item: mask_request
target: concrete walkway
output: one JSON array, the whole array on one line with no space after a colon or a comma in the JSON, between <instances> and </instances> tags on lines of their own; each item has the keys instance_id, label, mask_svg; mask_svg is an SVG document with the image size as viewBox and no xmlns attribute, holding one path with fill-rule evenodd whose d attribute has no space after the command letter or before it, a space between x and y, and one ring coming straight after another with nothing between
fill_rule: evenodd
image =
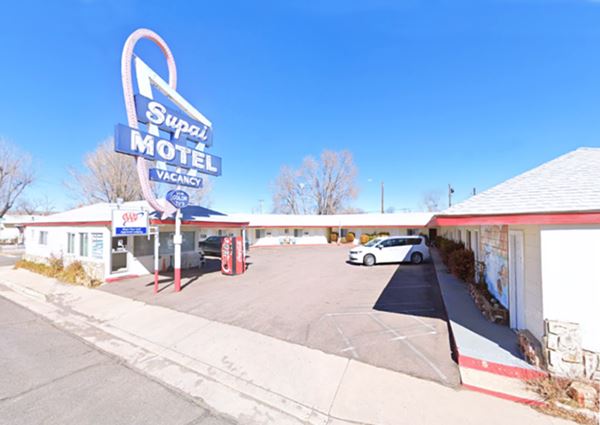
<instances>
[{"instance_id":1,"label":"concrete walkway","mask_svg":"<svg viewBox=\"0 0 600 425\"><path fill-rule=\"evenodd\" d=\"M545 375L542 371L527 363L519 352L516 333L507 326L494 323L486 319L478 309L468 291L467 284L450 274L437 251L432 249L432 256L450 325L458 358L459 368L463 385L478 390L516 401L529 402L540 402L538 395L527 388L524 380Z\"/></svg>"},{"instance_id":2,"label":"concrete walkway","mask_svg":"<svg viewBox=\"0 0 600 425\"><path fill-rule=\"evenodd\" d=\"M445 386L280 340L243 329L96 290L62 284L26 271L0 268L0 295L28 308L106 352L119 357L133 368L203 401L208 407L248 424L414 424L504 424L508 423L549 424L565 424L569 422L543 415L525 406L469 391L454 390Z\"/></svg>"}]
</instances>

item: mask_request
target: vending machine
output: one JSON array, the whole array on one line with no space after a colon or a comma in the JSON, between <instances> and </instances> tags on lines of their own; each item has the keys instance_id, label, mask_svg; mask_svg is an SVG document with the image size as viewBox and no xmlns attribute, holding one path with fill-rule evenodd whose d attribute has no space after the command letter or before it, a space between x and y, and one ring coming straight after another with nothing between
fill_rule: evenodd
<instances>
[{"instance_id":1,"label":"vending machine","mask_svg":"<svg viewBox=\"0 0 600 425\"><path fill-rule=\"evenodd\" d=\"M244 273L246 266L243 239L239 237L225 237L222 239L221 252L221 269L223 274L228 275L236 275Z\"/></svg>"}]
</instances>

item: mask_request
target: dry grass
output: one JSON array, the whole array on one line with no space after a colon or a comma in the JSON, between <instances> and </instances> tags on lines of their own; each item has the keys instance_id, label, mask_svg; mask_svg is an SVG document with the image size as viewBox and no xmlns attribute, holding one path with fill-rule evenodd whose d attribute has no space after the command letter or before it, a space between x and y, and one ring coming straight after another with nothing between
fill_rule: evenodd
<instances>
[{"instance_id":1,"label":"dry grass","mask_svg":"<svg viewBox=\"0 0 600 425\"><path fill-rule=\"evenodd\" d=\"M534 408L540 411L547 414L571 420L584 425L597 425L598 421L591 416L572 409L579 409L578 404L567 395L568 388L572 381L571 379L552 377L544 377L527 381L528 386L542 396L546 404ZM598 406L598 400L596 400L596 406Z\"/></svg>"},{"instance_id":2,"label":"dry grass","mask_svg":"<svg viewBox=\"0 0 600 425\"><path fill-rule=\"evenodd\" d=\"M92 278L88 275L80 261L75 261L64 267L64 263L61 258L51 257L47 264L34 262L22 259L16 262L15 267L24 269L49 277L55 278L66 283L82 285L89 287L93 287L97 286L102 282Z\"/></svg>"}]
</instances>

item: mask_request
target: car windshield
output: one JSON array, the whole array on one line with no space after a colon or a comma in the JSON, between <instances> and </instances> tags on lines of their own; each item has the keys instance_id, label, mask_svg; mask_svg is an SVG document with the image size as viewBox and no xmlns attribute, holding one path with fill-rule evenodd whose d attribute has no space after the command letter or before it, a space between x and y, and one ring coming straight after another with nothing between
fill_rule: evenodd
<instances>
[{"instance_id":1,"label":"car windshield","mask_svg":"<svg viewBox=\"0 0 600 425\"><path fill-rule=\"evenodd\" d=\"M382 240L382 238L376 238L371 240L365 244L363 246L370 247L374 246Z\"/></svg>"}]
</instances>

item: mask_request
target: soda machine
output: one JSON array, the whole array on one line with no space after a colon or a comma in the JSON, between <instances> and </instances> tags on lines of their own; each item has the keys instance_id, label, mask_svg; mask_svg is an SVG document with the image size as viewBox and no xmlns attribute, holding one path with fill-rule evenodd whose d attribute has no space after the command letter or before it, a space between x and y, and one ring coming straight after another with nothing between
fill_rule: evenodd
<instances>
[{"instance_id":1,"label":"soda machine","mask_svg":"<svg viewBox=\"0 0 600 425\"><path fill-rule=\"evenodd\" d=\"M225 237L222 239L221 250L221 270L224 275L236 275L244 273L246 266L243 242L242 237Z\"/></svg>"}]
</instances>

